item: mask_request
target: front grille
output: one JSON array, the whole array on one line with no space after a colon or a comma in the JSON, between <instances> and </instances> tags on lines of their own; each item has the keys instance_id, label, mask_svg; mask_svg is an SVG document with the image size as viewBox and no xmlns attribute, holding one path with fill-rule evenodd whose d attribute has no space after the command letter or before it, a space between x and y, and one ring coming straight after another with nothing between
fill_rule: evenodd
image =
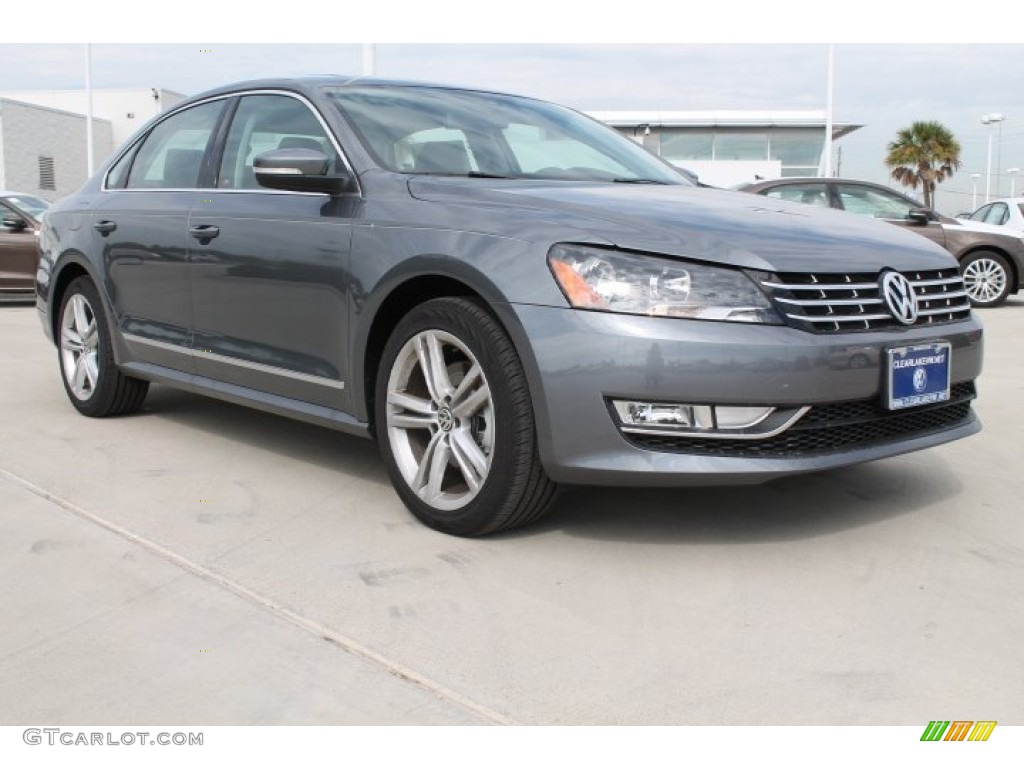
<instances>
[{"instance_id":1,"label":"front grille","mask_svg":"<svg viewBox=\"0 0 1024 768\"><path fill-rule=\"evenodd\" d=\"M881 406L878 399L843 402L814 406L794 425L784 433L764 440L707 439L679 436L623 434L633 445L649 450L709 456L746 457L788 457L826 454L841 450L912 438L959 426L968 420L976 389L972 381L951 386L950 400L937 404L912 408L901 411L889 411Z\"/></svg>"},{"instance_id":2,"label":"front grille","mask_svg":"<svg viewBox=\"0 0 1024 768\"><path fill-rule=\"evenodd\" d=\"M867 273L781 273L761 281L789 324L818 333L828 333L900 328L906 327L892 316L880 290L880 275ZM957 321L969 317L970 303L957 267L940 270L904 272L914 288L919 308L916 326L927 326Z\"/></svg>"}]
</instances>

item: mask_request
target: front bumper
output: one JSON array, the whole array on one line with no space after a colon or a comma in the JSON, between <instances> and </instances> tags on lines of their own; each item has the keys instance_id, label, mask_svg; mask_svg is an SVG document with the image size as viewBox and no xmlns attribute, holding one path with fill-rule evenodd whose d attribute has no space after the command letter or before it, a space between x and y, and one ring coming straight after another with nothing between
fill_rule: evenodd
<instances>
[{"instance_id":1,"label":"front bumper","mask_svg":"<svg viewBox=\"0 0 1024 768\"><path fill-rule=\"evenodd\" d=\"M687 449L687 442L654 441L644 446L621 432L607 405L610 398L712 405L810 407L864 400L869 407L881 400L885 380L883 367L886 348L944 340L952 345L951 384L973 382L982 367L982 326L974 315L962 322L897 330L818 335L788 327L633 316L529 305L506 305L499 309L520 351L530 384L537 420L539 450L547 473L557 482L602 485L709 485L763 482L783 475L827 469L888 457L945 443L977 432L982 426L968 406L951 419L925 420L911 430L875 432L864 440L808 448L774 452Z\"/></svg>"}]
</instances>

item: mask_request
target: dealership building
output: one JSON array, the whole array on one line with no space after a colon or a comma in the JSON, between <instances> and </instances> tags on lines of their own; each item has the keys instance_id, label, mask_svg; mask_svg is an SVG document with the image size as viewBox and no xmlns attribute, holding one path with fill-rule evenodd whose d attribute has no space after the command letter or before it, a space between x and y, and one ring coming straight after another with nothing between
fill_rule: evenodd
<instances>
[{"instance_id":1,"label":"dealership building","mask_svg":"<svg viewBox=\"0 0 1024 768\"><path fill-rule=\"evenodd\" d=\"M613 127L673 164L697 174L701 181L716 187L730 187L743 183L789 176L818 176L824 174L827 119L825 110L783 111L616 111L588 112L591 116ZM832 123L832 137L834 141L863 126L843 123Z\"/></svg>"}]
</instances>

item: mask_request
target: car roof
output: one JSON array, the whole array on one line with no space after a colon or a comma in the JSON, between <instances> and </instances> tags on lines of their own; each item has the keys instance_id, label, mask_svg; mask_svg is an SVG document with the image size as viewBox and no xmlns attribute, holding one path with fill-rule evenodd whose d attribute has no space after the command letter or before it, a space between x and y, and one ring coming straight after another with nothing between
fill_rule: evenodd
<instances>
[{"instance_id":1,"label":"car roof","mask_svg":"<svg viewBox=\"0 0 1024 768\"><path fill-rule=\"evenodd\" d=\"M374 86L383 86L429 88L468 91L506 95L512 94L494 90L462 85L410 80L331 74L258 79L225 84L195 95L186 100L189 102L240 91L266 89L280 89L304 91L326 86L341 87Z\"/></svg>"}]
</instances>

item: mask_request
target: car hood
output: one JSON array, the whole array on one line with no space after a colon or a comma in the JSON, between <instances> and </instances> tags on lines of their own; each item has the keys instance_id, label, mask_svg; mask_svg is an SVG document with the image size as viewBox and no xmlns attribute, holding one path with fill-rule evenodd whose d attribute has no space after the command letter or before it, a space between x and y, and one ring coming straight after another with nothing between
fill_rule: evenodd
<instances>
[{"instance_id":1,"label":"car hood","mask_svg":"<svg viewBox=\"0 0 1024 768\"><path fill-rule=\"evenodd\" d=\"M432 212L435 224L463 227L468 221L493 233L533 240L601 242L622 248L772 271L790 272L827 271L873 272L888 267L899 269L937 269L956 265L947 251L926 239L888 224L843 212L768 199L746 193L680 186L413 177L408 181L411 195L420 200L446 204Z\"/></svg>"}]
</instances>

